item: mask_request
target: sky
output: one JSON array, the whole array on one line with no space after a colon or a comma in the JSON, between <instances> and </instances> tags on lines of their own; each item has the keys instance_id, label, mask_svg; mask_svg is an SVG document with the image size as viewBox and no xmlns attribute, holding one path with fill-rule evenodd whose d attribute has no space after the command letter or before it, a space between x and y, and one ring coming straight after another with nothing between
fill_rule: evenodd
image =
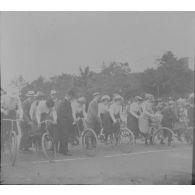
<instances>
[{"instance_id":1,"label":"sky","mask_svg":"<svg viewBox=\"0 0 195 195\"><path fill-rule=\"evenodd\" d=\"M41 75L47 78L63 73L78 74L79 66L83 67L90 66L91 70L96 71L100 71L103 63L108 64L113 61L122 62L128 62L133 72L143 71L147 68L155 66L155 60L163 55L166 51L170 50L178 57L190 57L190 65L193 69L193 61L195 49L195 12L1 12L0 17L1 21L0 30L0 40L1 48L0 52L1 74L1 78L2 86L8 84L11 80L21 74L26 81L31 81Z\"/></svg>"}]
</instances>

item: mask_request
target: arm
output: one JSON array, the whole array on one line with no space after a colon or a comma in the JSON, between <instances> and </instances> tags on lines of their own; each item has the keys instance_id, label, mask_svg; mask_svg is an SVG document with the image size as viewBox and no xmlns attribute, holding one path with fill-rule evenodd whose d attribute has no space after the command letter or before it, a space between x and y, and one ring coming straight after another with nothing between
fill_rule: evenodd
<instances>
[{"instance_id":1,"label":"arm","mask_svg":"<svg viewBox=\"0 0 195 195\"><path fill-rule=\"evenodd\" d=\"M153 116L153 114L149 113L147 110L147 105L145 104L143 104L142 109L143 109L143 113L144 113L150 117L152 118Z\"/></svg>"},{"instance_id":2,"label":"arm","mask_svg":"<svg viewBox=\"0 0 195 195\"><path fill-rule=\"evenodd\" d=\"M109 110L110 115L113 122L115 123L116 121L114 115L114 107L112 105Z\"/></svg>"},{"instance_id":3,"label":"arm","mask_svg":"<svg viewBox=\"0 0 195 195\"><path fill-rule=\"evenodd\" d=\"M85 119L87 119L86 106L84 103L83 108L83 114Z\"/></svg>"},{"instance_id":4,"label":"arm","mask_svg":"<svg viewBox=\"0 0 195 195\"><path fill-rule=\"evenodd\" d=\"M57 123L57 113L55 109L56 108L52 108L51 114L53 119L54 123Z\"/></svg>"},{"instance_id":5,"label":"arm","mask_svg":"<svg viewBox=\"0 0 195 195\"><path fill-rule=\"evenodd\" d=\"M39 105L36 110L36 114L35 114L37 125L38 123L38 128L40 126L41 118L41 109Z\"/></svg>"},{"instance_id":6,"label":"arm","mask_svg":"<svg viewBox=\"0 0 195 195\"><path fill-rule=\"evenodd\" d=\"M18 103L17 101L18 108L17 113L18 111L19 117L20 119L24 118L23 117L24 112L23 114L22 104L19 98L18 99Z\"/></svg>"},{"instance_id":7,"label":"arm","mask_svg":"<svg viewBox=\"0 0 195 195\"><path fill-rule=\"evenodd\" d=\"M72 111L73 121L76 121L76 106L75 102L72 102L71 105Z\"/></svg>"},{"instance_id":8,"label":"arm","mask_svg":"<svg viewBox=\"0 0 195 195\"><path fill-rule=\"evenodd\" d=\"M138 119L139 117L135 112L136 109L134 104L133 103L130 107L130 112L134 117Z\"/></svg>"}]
</instances>

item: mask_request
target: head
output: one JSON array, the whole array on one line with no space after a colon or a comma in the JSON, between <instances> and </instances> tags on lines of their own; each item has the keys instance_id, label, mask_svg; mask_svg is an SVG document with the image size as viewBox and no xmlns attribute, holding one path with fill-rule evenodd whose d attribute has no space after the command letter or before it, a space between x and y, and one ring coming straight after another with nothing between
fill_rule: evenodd
<instances>
[{"instance_id":1,"label":"head","mask_svg":"<svg viewBox=\"0 0 195 195\"><path fill-rule=\"evenodd\" d=\"M101 96L99 92L95 92L93 95L93 100L98 101L99 101Z\"/></svg>"},{"instance_id":2,"label":"head","mask_svg":"<svg viewBox=\"0 0 195 195\"><path fill-rule=\"evenodd\" d=\"M53 100L51 99L50 99L46 101L46 104L49 109L53 108L55 104Z\"/></svg>"},{"instance_id":3,"label":"head","mask_svg":"<svg viewBox=\"0 0 195 195\"><path fill-rule=\"evenodd\" d=\"M174 108L175 102L172 100L171 100L168 102L168 106L172 108L173 106Z\"/></svg>"},{"instance_id":4,"label":"head","mask_svg":"<svg viewBox=\"0 0 195 195\"><path fill-rule=\"evenodd\" d=\"M145 94L145 100L148 101L153 102L154 100L154 98L152 94Z\"/></svg>"},{"instance_id":5,"label":"head","mask_svg":"<svg viewBox=\"0 0 195 195\"><path fill-rule=\"evenodd\" d=\"M76 97L76 95L74 91L73 90L69 90L65 95L65 98L70 101L75 99Z\"/></svg>"},{"instance_id":6,"label":"head","mask_svg":"<svg viewBox=\"0 0 195 195\"><path fill-rule=\"evenodd\" d=\"M79 97L77 100L77 102L81 105L87 104L86 103L86 98L84 97Z\"/></svg>"},{"instance_id":7,"label":"head","mask_svg":"<svg viewBox=\"0 0 195 195\"><path fill-rule=\"evenodd\" d=\"M36 100L44 100L45 98L45 94L42 92L40 91L39 90L35 96Z\"/></svg>"},{"instance_id":8,"label":"head","mask_svg":"<svg viewBox=\"0 0 195 195\"><path fill-rule=\"evenodd\" d=\"M133 99L135 99L135 103L136 101L139 105L142 101L142 98L139 96L137 96Z\"/></svg>"},{"instance_id":9,"label":"head","mask_svg":"<svg viewBox=\"0 0 195 195\"><path fill-rule=\"evenodd\" d=\"M34 99L35 95L35 92L33 91L28 91L26 94L27 97L31 99Z\"/></svg>"},{"instance_id":10,"label":"head","mask_svg":"<svg viewBox=\"0 0 195 195\"><path fill-rule=\"evenodd\" d=\"M55 99L57 95L57 92L55 90L51 90L50 95L52 99Z\"/></svg>"},{"instance_id":11,"label":"head","mask_svg":"<svg viewBox=\"0 0 195 195\"><path fill-rule=\"evenodd\" d=\"M111 98L107 95L103 95L105 96L102 96L101 100L103 104L107 105L109 103L110 99Z\"/></svg>"},{"instance_id":12,"label":"head","mask_svg":"<svg viewBox=\"0 0 195 195\"><path fill-rule=\"evenodd\" d=\"M114 98L114 103L118 105L122 105L123 100L122 96L118 95L117 94Z\"/></svg>"}]
</instances>

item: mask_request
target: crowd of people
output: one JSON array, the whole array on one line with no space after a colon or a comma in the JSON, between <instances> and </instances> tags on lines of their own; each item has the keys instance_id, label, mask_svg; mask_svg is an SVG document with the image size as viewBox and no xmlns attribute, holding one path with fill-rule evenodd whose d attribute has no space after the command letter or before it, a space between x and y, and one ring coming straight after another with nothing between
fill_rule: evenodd
<instances>
[{"instance_id":1,"label":"crowd of people","mask_svg":"<svg viewBox=\"0 0 195 195\"><path fill-rule=\"evenodd\" d=\"M32 143L29 135L33 132L41 131L41 122L49 118L51 120L56 133L56 138L59 142L59 150L58 152L64 155L71 155L68 148L68 144L71 139L76 136L75 130L77 122L82 118L86 121L87 127L93 129L98 137L104 134L105 139L105 143L107 143L109 135L118 131L122 121L133 132L136 139L139 138L139 134L148 134L151 121L156 120L160 121L161 125L171 129L176 128L177 122L190 126L193 126L194 116L194 94L190 94L187 98L172 99L171 97L162 99L154 99L154 95L147 94L143 97L137 96L133 98L126 100L119 94L113 94L112 97L98 92L93 93L93 97L92 101L88 103L85 97L77 96L73 90L68 91L62 100L57 99L57 93L55 90L51 90L50 94L46 96L43 92L39 91L36 93L33 91L28 91L25 100L21 102L18 91L14 89L5 92L5 91L1 89L1 124L3 123L2 119L19 119L20 122L18 126L18 135L20 135L20 141L19 149L27 151L31 149ZM172 141L170 135L168 137L170 143ZM144 143L148 144L148 140L146 138ZM177 129L182 129L181 126Z\"/></svg>"}]
</instances>

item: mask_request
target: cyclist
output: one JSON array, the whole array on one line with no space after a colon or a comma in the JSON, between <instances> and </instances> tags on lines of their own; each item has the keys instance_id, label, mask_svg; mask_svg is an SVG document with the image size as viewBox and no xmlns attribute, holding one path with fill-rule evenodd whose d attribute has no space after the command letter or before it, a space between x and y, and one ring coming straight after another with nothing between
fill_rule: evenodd
<instances>
[{"instance_id":1,"label":"cyclist","mask_svg":"<svg viewBox=\"0 0 195 195\"><path fill-rule=\"evenodd\" d=\"M101 103L99 103L98 108L98 115L101 120L101 127L103 128L103 132L100 133L105 134L105 143L107 143L108 137L108 135L112 133L112 122L109 112L109 105L110 97L107 95L103 95L101 99Z\"/></svg>"},{"instance_id":2,"label":"cyclist","mask_svg":"<svg viewBox=\"0 0 195 195\"><path fill-rule=\"evenodd\" d=\"M9 122L3 121L3 119L10 119L14 120L18 119L22 119L23 115L22 105L19 96L19 91L15 88L13 88L7 91L7 94L2 95L1 97L1 112L2 128L0 129L3 129L2 136L2 147L4 144L4 142L8 135L11 128L11 123ZM17 122L18 123L14 123L14 127L13 128L18 132L16 132L18 140L18 144L20 144L21 134L21 129L19 123Z\"/></svg>"},{"instance_id":3,"label":"cyclist","mask_svg":"<svg viewBox=\"0 0 195 195\"><path fill-rule=\"evenodd\" d=\"M38 91L36 95L35 93L35 98L32 104L31 103L30 112L30 118L33 123L32 122L33 126L33 130L36 131L37 129L37 124L36 111L38 106L40 102L41 101L46 99L45 96L45 94L43 92L39 91L39 93Z\"/></svg>"},{"instance_id":4,"label":"cyclist","mask_svg":"<svg viewBox=\"0 0 195 195\"><path fill-rule=\"evenodd\" d=\"M70 90L65 96L65 97L60 103L57 110L57 130L59 138L60 143L59 152L60 153L64 155L71 155L73 154L69 153L68 146L69 139L71 138L74 127L73 123L74 121L72 112L71 101L75 99L75 94L73 90Z\"/></svg>"},{"instance_id":5,"label":"cyclist","mask_svg":"<svg viewBox=\"0 0 195 195\"><path fill-rule=\"evenodd\" d=\"M148 137L150 140L150 144L152 144L152 139L151 132L149 132L150 128L150 122L151 124L153 117L154 119L153 103L154 99L153 95L149 94L145 94L145 100L142 104L141 108L142 110L141 117L139 119L139 127L140 131L144 134L145 138L145 143L147 146L148 142Z\"/></svg>"},{"instance_id":6,"label":"cyclist","mask_svg":"<svg viewBox=\"0 0 195 195\"><path fill-rule=\"evenodd\" d=\"M135 138L137 138L139 134L138 120L141 114L141 107L140 107L142 100L142 98L138 96L137 96L134 98L134 102L130 104L130 107L128 111L127 109L127 127L132 130L135 136Z\"/></svg>"},{"instance_id":7,"label":"cyclist","mask_svg":"<svg viewBox=\"0 0 195 195\"><path fill-rule=\"evenodd\" d=\"M36 111L36 121L38 126L38 130L41 126L41 122L45 120L50 119L52 120L55 125L57 121L57 114L55 108L55 104L53 100L51 99L47 99L49 100L41 100L38 105Z\"/></svg>"},{"instance_id":8,"label":"cyclist","mask_svg":"<svg viewBox=\"0 0 195 195\"><path fill-rule=\"evenodd\" d=\"M113 102L110 106L109 111L110 115L113 125L112 124L113 129L113 133L115 134L116 141L118 141L118 133L120 129L120 125L121 121L124 121L125 120L123 114L122 108L122 104L123 98L119 94L115 94L114 99L113 97Z\"/></svg>"},{"instance_id":9,"label":"cyclist","mask_svg":"<svg viewBox=\"0 0 195 195\"><path fill-rule=\"evenodd\" d=\"M76 145L79 143L78 137L80 132L78 130L84 131L84 127L81 119L85 119L87 118L86 109L86 98L84 97L79 97L79 98L72 101L71 103L72 111L75 127L73 134L73 144ZM76 125L78 122L78 126Z\"/></svg>"},{"instance_id":10,"label":"cyclist","mask_svg":"<svg viewBox=\"0 0 195 195\"><path fill-rule=\"evenodd\" d=\"M97 92L93 94L93 99L89 104L87 114L87 123L88 127L94 130L97 136L100 134L101 127L101 123L100 119L98 115L98 105L100 98L101 97L99 92Z\"/></svg>"},{"instance_id":11,"label":"cyclist","mask_svg":"<svg viewBox=\"0 0 195 195\"><path fill-rule=\"evenodd\" d=\"M32 145L29 135L32 130L32 128L33 128L31 119L30 114L30 110L32 103L33 103L35 94L34 91L28 91L26 95L28 99L24 100L22 107L23 106L24 115L23 116L23 122L21 123L22 135L20 146L20 149L26 151L30 150L29 149Z\"/></svg>"}]
</instances>

